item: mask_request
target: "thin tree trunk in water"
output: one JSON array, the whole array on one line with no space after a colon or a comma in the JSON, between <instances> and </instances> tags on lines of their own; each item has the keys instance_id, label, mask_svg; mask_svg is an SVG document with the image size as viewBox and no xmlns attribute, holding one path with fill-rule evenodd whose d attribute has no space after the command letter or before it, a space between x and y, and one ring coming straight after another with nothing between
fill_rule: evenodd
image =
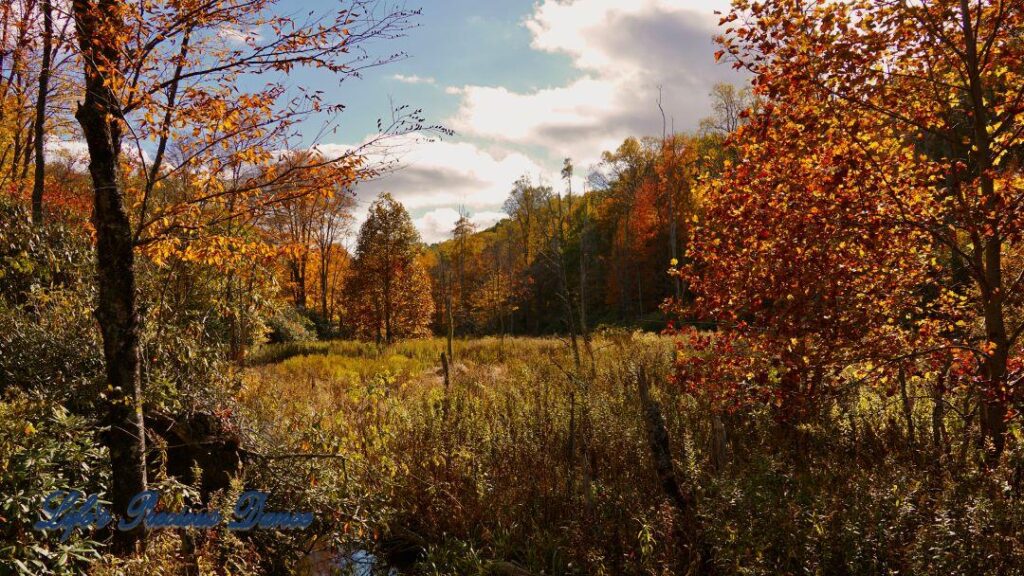
<instances>
[{"instance_id":1,"label":"thin tree trunk in water","mask_svg":"<svg viewBox=\"0 0 1024 576\"><path fill-rule=\"evenodd\" d=\"M119 107L102 70L117 66L120 52L116 35L124 26L118 18L120 7L114 0L101 0L95 5L88 0L74 0L73 8L79 42L85 64L85 100L79 105L76 115L86 139L90 156L89 168L94 188L93 223L96 231L98 303L95 314L102 332L107 377L111 387L106 406L107 443L113 475L110 495L114 514L124 517L129 500L137 493L146 490L145 443L139 357L140 321L136 307L132 233L118 174L120 143ZM115 549L125 553L146 542L142 524L133 531L114 531Z\"/></svg>"},{"instance_id":2,"label":"thin tree trunk in water","mask_svg":"<svg viewBox=\"0 0 1024 576\"><path fill-rule=\"evenodd\" d=\"M35 226L40 226L43 221L43 204L45 165L44 142L45 121L52 50L53 25L52 20L52 8L50 0L42 0L41 5L44 23L42 59L39 77L39 86L36 104L35 131L35 167L32 197L32 221Z\"/></svg>"}]
</instances>

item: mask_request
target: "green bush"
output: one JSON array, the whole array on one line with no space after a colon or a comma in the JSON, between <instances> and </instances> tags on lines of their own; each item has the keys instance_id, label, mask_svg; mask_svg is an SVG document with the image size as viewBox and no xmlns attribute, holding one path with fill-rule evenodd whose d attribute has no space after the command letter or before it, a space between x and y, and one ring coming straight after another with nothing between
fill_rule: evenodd
<instances>
[{"instance_id":1,"label":"green bush","mask_svg":"<svg viewBox=\"0 0 1024 576\"><path fill-rule=\"evenodd\" d=\"M268 324L270 331L268 336L270 343L282 343L303 342L316 340L316 332L314 324L310 319L289 306L285 306L278 309L269 319Z\"/></svg>"},{"instance_id":2,"label":"green bush","mask_svg":"<svg viewBox=\"0 0 1024 576\"><path fill-rule=\"evenodd\" d=\"M31 227L25 209L0 195L0 327L0 391L11 388L45 392L54 402L71 402L84 408L95 395L95 391L86 392L103 372L98 328L92 314L94 292L88 280L91 276L92 254L86 234L54 219L41 229Z\"/></svg>"},{"instance_id":3,"label":"green bush","mask_svg":"<svg viewBox=\"0 0 1024 576\"><path fill-rule=\"evenodd\" d=\"M95 428L93 423L37 396L17 392L0 401L0 528L0 573L4 573L7 566L13 574L31 575L83 573L88 565L99 557L101 545L89 538L93 535L76 532L62 544L55 532L37 532L32 525L41 518L39 511L46 496L56 490L77 490L90 494L102 494L109 481L108 459L105 450L94 441Z\"/></svg>"}]
</instances>

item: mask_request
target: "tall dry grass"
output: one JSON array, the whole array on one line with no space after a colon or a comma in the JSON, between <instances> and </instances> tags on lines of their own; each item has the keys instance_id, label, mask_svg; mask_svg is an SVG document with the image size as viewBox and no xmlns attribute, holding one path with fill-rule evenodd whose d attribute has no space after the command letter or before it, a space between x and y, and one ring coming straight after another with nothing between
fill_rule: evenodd
<instances>
[{"instance_id":1,"label":"tall dry grass","mask_svg":"<svg viewBox=\"0 0 1024 576\"><path fill-rule=\"evenodd\" d=\"M266 348L248 371L239 399L254 438L270 453L319 453L325 457L291 461L282 474L296 474L336 502L334 521L321 525L341 548L368 548L405 572L436 574L512 573L520 569L537 574L678 574L688 569L678 544L682 529L654 471L636 386L637 368L642 365L659 385L652 392L662 408L675 457L674 468L685 489L694 494L702 533L716 570L723 574L1013 574L1024 573L1024 508L1014 487L1015 452L1000 469L983 473L953 458L929 455L925 446L907 449L900 408L886 394L865 390L851 406L794 427L782 426L765 411L726 417L725 455L706 407L666 385L674 342L654 335L608 333L594 341L595 362L576 369L565 343L557 339L491 338L458 342L447 386L438 359L445 343L440 338L405 342L384 350L364 343L336 342ZM922 401L914 416L925 429L930 412Z\"/></svg>"}]
</instances>

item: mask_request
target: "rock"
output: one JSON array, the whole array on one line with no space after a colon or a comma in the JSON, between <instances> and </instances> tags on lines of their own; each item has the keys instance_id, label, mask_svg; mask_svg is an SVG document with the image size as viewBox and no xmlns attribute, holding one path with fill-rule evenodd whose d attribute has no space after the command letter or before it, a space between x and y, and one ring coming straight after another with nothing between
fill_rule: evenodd
<instances>
[{"instance_id":1,"label":"rock","mask_svg":"<svg viewBox=\"0 0 1024 576\"><path fill-rule=\"evenodd\" d=\"M193 469L197 465L202 471L200 482L201 495L205 501L212 492L228 488L231 478L239 474L242 466L244 452L241 448L241 436L227 424L225 420L213 414L201 412L173 415L160 412L152 412L145 415L148 434L157 436L150 445L162 448L165 454L164 468L168 477L176 477L181 483L194 484ZM159 465L159 458L149 464L150 469Z\"/></svg>"}]
</instances>

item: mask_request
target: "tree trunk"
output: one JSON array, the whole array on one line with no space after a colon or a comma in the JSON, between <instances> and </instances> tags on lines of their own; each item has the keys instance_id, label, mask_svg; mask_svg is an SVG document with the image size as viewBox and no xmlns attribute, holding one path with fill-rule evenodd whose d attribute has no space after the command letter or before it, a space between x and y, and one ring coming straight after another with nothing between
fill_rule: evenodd
<instances>
[{"instance_id":1,"label":"tree trunk","mask_svg":"<svg viewBox=\"0 0 1024 576\"><path fill-rule=\"evenodd\" d=\"M909 447L913 450L916 448L916 437L915 426L913 416L913 403L908 392L905 367L901 365L898 370L898 378L903 416L905 421L906 433Z\"/></svg>"},{"instance_id":2,"label":"tree trunk","mask_svg":"<svg viewBox=\"0 0 1024 576\"><path fill-rule=\"evenodd\" d=\"M676 192L670 188L669 191L669 238L670 252L669 250L670 262L678 262L678 223L676 203ZM672 278L674 294L676 302L681 304L682 298L682 294L681 281L678 275L673 274Z\"/></svg>"},{"instance_id":3,"label":"tree trunk","mask_svg":"<svg viewBox=\"0 0 1024 576\"><path fill-rule=\"evenodd\" d=\"M585 349L589 359L592 378L596 371L596 367L592 342L587 320L587 268L586 264L587 252L587 245L589 201L586 197L586 192L584 189L584 199L587 204L583 207L582 226L580 234L579 286L579 301L580 329L583 337Z\"/></svg>"},{"instance_id":4,"label":"tree trunk","mask_svg":"<svg viewBox=\"0 0 1024 576\"><path fill-rule=\"evenodd\" d=\"M294 306L300 311L304 311L306 307L307 294L306 289L306 255L304 254L299 258L293 259L290 266L292 279L294 285L293 290L293 298Z\"/></svg>"},{"instance_id":5,"label":"tree trunk","mask_svg":"<svg viewBox=\"0 0 1024 576\"><path fill-rule=\"evenodd\" d=\"M977 32L973 27L973 19L968 1L960 0L961 23L965 49L964 53L973 115L971 119L984 212L990 232L986 232L983 246L975 246L982 250L981 259L982 278L978 278L982 295L986 336L995 349L987 357L984 366L986 385L981 391L980 420L983 444L987 451L987 459L990 464L999 459L1005 445L1007 402L1003 395L1003 386L1006 380L1009 343L1003 308L1002 255L1002 240L999 235L998 223L992 221L999 212L999 200L994 189L991 139L989 134L988 111L984 102L985 88L982 81L982 65L979 59L977 43Z\"/></svg>"},{"instance_id":6,"label":"tree trunk","mask_svg":"<svg viewBox=\"0 0 1024 576\"><path fill-rule=\"evenodd\" d=\"M328 302L329 276L331 257L330 252L333 246L329 245L321 245L321 252L319 276L320 276L320 302L321 314L323 321L329 325Z\"/></svg>"},{"instance_id":7,"label":"tree trunk","mask_svg":"<svg viewBox=\"0 0 1024 576\"><path fill-rule=\"evenodd\" d=\"M390 276L386 277L384 293L384 316L385 342L388 346L393 343L392 308L392 300Z\"/></svg>"},{"instance_id":8,"label":"tree trunk","mask_svg":"<svg viewBox=\"0 0 1024 576\"><path fill-rule=\"evenodd\" d=\"M45 123L52 50L53 25L52 18L52 8L50 0L42 0L41 5L44 23L44 29L42 41L42 57L36 106L34 127L35 131L34 143L35 147L35 167L32 197L32 221L35 226L40 226L43 221L43 203L45 164L44 143Z\"/></svg>"},{"instance_id":9,"label":"tree trunk","mask_svg":"<svg viewBox=\"0 0 1024 576\"><path fill-rule=\"evenodd\" d=\"M114 514L124 517L130 499L139 492L146 490L145 449L139 346L140 321L136 306L132 232L118 173L120 142L119 106L102 70L116 69L120 52L116 34L124 27L118 16L120 8L114 0L100 0L95 6L88 0L74 0L73 7L78 37L85 64L85 98L76 113L88 146L90 158L89 167L94 189L93 225L96 231L98 303L95 313L102 332L108 382L111 387L107 400L105 424L110 427L106 437L113 475L110 495ZM145 541L142 525L133 531L114 531L115 549L126 553Z\"/></svg>"},{"instance_id":10,"label":"tree trunk","mask_svg":"<svg viewBox=\"0 0 1024 576\"><path fill-rule=\"evenodd\" d=\"M948 363L940 373L932 390L932 399L933 403L932 412L932 441L936 454L940 456L948 453L947 433L945 427L945 402L944 398L945 386L945 380L949 372L950 367Z\"/></svg>"},{"instance_id":11,"label":"tree trunk","mask_svg":"<svg viewBox=\"0 0 1024 576\"><path fill-rule=\"evenodd\" d=\"M565 308L567 326L569 330L571 348L573 355L575 367L578 373L581 366L581 362L576 329L574 306L569 289L563 251L564 239L563 228L564 220L561 195L557 196L557 229L552 238L551 243L554 247L553 254L559 286L560 297ZM570 210L571 214L571 191L570 193Z\"/></svg>"},{"instance_id":12,"label":"tree trunk","mask_svg":"<svg viewBox=\"0 0 1024 576\"><path fill-rule=\"evenodd\" d=\"M684 548L687 565L684 573L711 574L713 570L709 551L705 550L703 535L693 495L679 484L674 469L672 449L668 432L659 403L651 396L649 377L645 367L641 364L637 369L636 377L649 448L662 491L674 508L680 522L681 544Z\"/></svg>"},{"instance_id":13,"label":"tree trunk","mask_svg":"<svg viewBox=\"0 0 1024 576\"><path fill-rule=\"evenodd\" d=\"M454 326L454 320L452 300L451 274L449 269L448 278L446 282L446 304L447 326L446 336L447 350L448 359L454 360L453 348Z\"/></svg>"}]
</instances>

